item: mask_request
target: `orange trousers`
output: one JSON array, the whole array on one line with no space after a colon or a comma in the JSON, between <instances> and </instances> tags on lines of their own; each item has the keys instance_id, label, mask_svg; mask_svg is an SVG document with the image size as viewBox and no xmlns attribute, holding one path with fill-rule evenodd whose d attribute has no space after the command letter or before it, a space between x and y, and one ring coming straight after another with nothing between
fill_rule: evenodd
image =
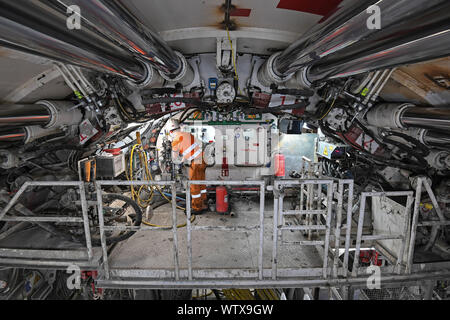
<instances>
[{"instance_id":1,"label":"orange trousers","mask_svg":"<svg viewBox=\"0 0 450 320\"><path fill-rule=\"evenodd\" d=\"M192 211L200 211L207 208L207 194L206 185L191 185L190 189L191 195L191 207ZM203 160L203 153L202 155L202 159L201 163L193 163L197 161L192 161L191 165L189 169L189 180L193 181L198 180L205 180L206 165Z\"/></svg>"}]
</instances>

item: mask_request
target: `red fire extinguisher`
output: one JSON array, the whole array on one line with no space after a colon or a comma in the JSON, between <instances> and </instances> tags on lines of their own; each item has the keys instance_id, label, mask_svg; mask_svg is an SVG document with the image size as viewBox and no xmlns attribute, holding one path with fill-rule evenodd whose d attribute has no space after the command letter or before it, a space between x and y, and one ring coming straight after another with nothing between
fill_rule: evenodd
<instances>
[{"instance_id":1,"label":"red fire extinguisher","mask_svg":"<svg viewBox=\"0 0 450 320\"><path fill-rule=\"evenodd\" d=\"M225 214L227 213L229 208L228 193L226 187L222 186L218 186L216 189L216 212L220 214Z\"/></svg>"},{"instance_id":2,"label":"red fire extinguisher","mask_svg":"<svg viewBox=\"0 0 450 320\"><path fill-rule=\"evenodd\" d=\"M274 156L275 172L275 176L278 177L284 177L285 175L285 156L282 154L277 154Z\"/></svg>"}]
</instances>

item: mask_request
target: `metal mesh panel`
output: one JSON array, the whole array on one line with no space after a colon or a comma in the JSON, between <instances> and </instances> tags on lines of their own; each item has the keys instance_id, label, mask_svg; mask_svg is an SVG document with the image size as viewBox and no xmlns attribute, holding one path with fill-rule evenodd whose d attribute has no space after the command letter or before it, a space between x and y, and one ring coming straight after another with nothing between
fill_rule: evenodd
<instances>
[{"instance_id":1,"label":"metal mesh panel","mask_svg":"<svg viewBox=\"0 0 450 320\"><path fill-rule=\"evenodd\" d=\"M422 300L423 298L418 287L397 287L393 288L373 289L372 290L366 289L361 290L369 300Z\"/></svg>"}]
</instances>

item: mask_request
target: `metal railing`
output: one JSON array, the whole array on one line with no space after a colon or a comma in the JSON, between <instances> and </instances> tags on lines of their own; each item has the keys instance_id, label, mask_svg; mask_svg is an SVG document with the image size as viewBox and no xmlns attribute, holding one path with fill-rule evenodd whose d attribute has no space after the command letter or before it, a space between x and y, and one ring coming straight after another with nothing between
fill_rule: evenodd
<instances>
[{"instance_id":1,"label":"metal railing","mask_svg":"<svg viewBox=\"0 0 450 320\"><path fill-rule=\"evenodd\" d=\"M342 264L343 276L348 277L348 265L351 242L352 214L353 205L354 185L354 180L339 180L337 209L336 220L335 233L335 237L334 241L335 243L333 263L333 276L336 277L338 276L338 268L340 260L339 259L341 230L345 229L345 248L343 262ZM345 188L346 184L348 189L347 200L346 225L342 225L343 205Z\"/></svg>"},{"instance_id":2,"label":"metal railing","mask_svg":"<svg viewBox=\"0 0 450 320\"><path fill-rule=\"evenodd\" d=\"M0 248L0 264L36 267L64 267L78 261L93 263L97 256L103 260L99 268L98 286L108 288L232 288L304 287L329 286L340 288L347 286L363 286L367 279L364 268L358 266L362 242L374 243L388 239L402 241L395 265L383 270L383 284L421 279L436 279L450 273L448 264L422 270L413 264L414 244L417 227L449 225L440 211L435 197L425 179L418 179L413 215L411 216L414 192L362 192L357 222L352 222L354 189L353 180L311 179L274 181L273 239L271 267L264 268L264 236L270 236L264 226L265 202L265 191L266 185L264 181L186 181L186 211L188 268L181 270L179 258L179 242L177 228L176 183L172 181L96 181L96 202L86 201L86 184L82 182L27 182L19 190L0 213L0 221L65 222L83 223L86 239L86 250L40 250ZM160 270L149 270L123 267L119 269L111 268L105 232L116 230L155 231L168 230L155 227L105 226L102 196L102 186L136 186L171 187L172 201L173 267L168 266ZM206 226L192 225L190 186L195 184L216 185L250 185L259 186L259 224L251 226ZM194 269L192 251L193 246L192 233L201 231L225 231L236 232L259 231L258 256L258 267L251 269L237 268L233 269L203 268ZM54 217L36 216L30 212L25 216L6 216L12 208L21 212L20 196L30 187L44 187L67 186L77 187L80 192L82 217ZM363 231L367 197L391 197L406 196L404 232L396 234L368 234ZM281 268L278 264L279 237L282 245L314 246L322 248L322 265L318 267L307 267ZM419 222L419 210L422 184L426 187L440 220ZM92 248L88 206L97 206L101 248ZM283 188L300 190L300 206L294 210L285 210ZM295 242L283 241L284 231L316 231L320 239L309 238ZM304 217L305 224L285 225L285 217ZM351 277L348 270L349 253L355 251ZM356 228L356 238L352 237L352 227ZM407 272L402 274L404 263Z\"/></svg>"},{"instance_id":3,"label":"metal railing","mask_svg":"<svg viewBox=\"0 0 450 320\"><path fill-rule=\"evenodd\" d=\"M79 250L61 250L43 249L41 250L0 248L0 265L6 265L29 266L41 266L64 267L69 265L78 264L95 265L94 258L94 251L92 245L87 208L85 185L83 182L57 181L35 181L31 182L29 181L24 183L11 199L5 195L0 196L7 204L0 213L0 221L15 222L28 222L40 225L47 223L76 223L83 224L86 244L86 248ZM20 198L29 187L78 187L80 195L82 217L54 216L36 216L34 213L18 202ZM27 216L6 216L11 209L24 213Z\"/></svg>"},{"instance_id":4,"label":"metal railing","mask_svg":"<svg viewBox=\"0 0 450 320\"><path fill-rule=\"evenodd\" d=\"M315 162L307 157L303 156L301 160L300 173L300 175L302 179L306 179L323 178L323 163L321 162Z\"/></svg>"},{"instance_id":5,"label":"metal railing","mask_svg":"<svg viewBox=\"0 0 450 320\"><path fill-rule=\"evenodd\" d=\"M315 245L323 245L325 254L328 252L330 236L332 211L333 187L333 180L277 180L274 184L274 206L273 229L272 273L272 280L277 279L278 255L278 231L298 231L325 230L325 240L313 241L309 240L286 243L283 244L295 244L300 246ZM280 190L280 186L297 186L300 185L301 200L300 201L300 210L292 210L285 212L283 209L283 201L284 197ZM312 225L312 220L308 219L307 225L284 226L284 217L288 215L291 216L295 215L300 216L306 215L309 218L313 215L324 215L326 218L326 225L321 225L318 218L318 225ZM327 185L327 205L326 210L321 210L322 202L322 185ZM317 204L318 209L312 209L312 205L314 198L312 193L313 185L318 185ZM306 202L306 210L303 210L303 193L305 184L309 187ZM328 258L323 258L323 277L327 278Z\"/></svg>"},{"instance_id":6,"label":"metal railing","mask_svg":"<svg viewBox=\"0 0 450 320\"><path fill-rule=\"evenodd\" d=\"M399 191L397 192L363 192L361 195L360 211L359 212L357 232L356 243L356 248L352 271L352 276L356 277L358 274L359 260L361 248L361 243L365 241L394 240L401 240L402 243L397 254L397 261L394 268L397 269L397 273L400 274L402 270L401 265L403 261L404 252L407 245L407 241L409 238L408 234L410 231L409 227L411 219L411 209L413 201L414 191ZM366 205L366 199L369 197L407 197L407 201L404 214L406 218L403 228L403 233L399 234L363 235L363 229Z\"/></svg>"},{"instance_id":7,"label":"metal railing","mask_svg":"<svg viewBox=\"0 0 450 320\"><path fill-rule=\"evenodd\" d=\"M414 246L418 227L423 227L430 226L435 228L450 225L450 221L445 218L444 214L443 214L435 196L426 178L420 176L417 180L416 193L412 221L409 243L406 271L407 273L411 273L413 268ZM439 221L424 221L419 223L419 209L421 201L422 193L422 186L425 186L426 191L430 198L437 215L439 217Z\"/></svg>"},{"instance_id":8,"label":"metal railing","mask_svg":"<svg viewBox=\"0 0 450 320\"><path fill-rule=\"evenodd\" d=\"M172 196L172 217L173 247L174 265L175 281L180 279L179 261L178 244L176 204L176 183L173 181L97 181L95 182L97 197L97 205L99 221L100 235L100 239L103 256L103 272L99 275L104 277L107 281L111 278L110 269L108 258L108 247L106 241L105 231L124 231L128 230L151 231L162 231L163 229L157 227L145 226L136 227L128 226L105 226L102 197L102 186L117 186L121 185L132 186L171 186Z\"/></svg>"},{"instance_id":9,"label":"metal railing","mask_svg":"<svg viewBox=\"0 0 450 320\"><path fill-rule=\"evenodd\" d=\"M265 181L187 181L186 194L186 206L187 224L188 268L188 274L189 280L193 280L192 261L192 231L212 231L216 230L225 231L236 231L245 232L251 230L259 230L260 233L259 238L258 271L258 276L259 280L263 280L263 261L264 239L264 218L265 196ZM259 226L246 226L222 227L214 226L197 226L193 227L191 224L191 201L190 186L193 185L200 185L231 186L236 185L260 186Z\"/></svg>"}]
</instances>

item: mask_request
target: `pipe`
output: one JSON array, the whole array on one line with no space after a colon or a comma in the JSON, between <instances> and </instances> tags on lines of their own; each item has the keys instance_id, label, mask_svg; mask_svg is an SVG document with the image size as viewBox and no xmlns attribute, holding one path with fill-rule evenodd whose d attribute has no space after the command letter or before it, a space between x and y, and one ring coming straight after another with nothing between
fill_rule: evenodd
<instances>
[{"instance_id":1,"label":"pipe","mask_svg":"<svg viewBox=\"0 0 450 320\"><path fill-rule=\"evenodd\" d=\"M39 139L56 134L62 134L63 130L58 127L46 128L39 126L26 126L28 127L14 128L8 128L0 131L0 149L7 147L9 147L27 144Z\"/></svg>"},{"instance_id":2,"label":"pipe","mask_svg":"<svg viewBox=\"0 0 450 320\"><path fill-rule=\"evenodd\" d=\"M73 109L75 103L68 101L52 101L42 100L33 105L12 105L0 106L0 122L1 128L6 128L0 132L0 147L17 145L18 144L26 144L50 135L62 133L65 128L76 126L83 120L83 113L78 109Z\"/></svg>"},{"instance_id":3,"label":"pipe","mask_svg":"<svg viewBox=\"0 0 450 320\"><path fill-rule=\"evenodd\" d=\"M0 105L0 125L3 127L41 126L45 128L49 128L75 125L80 123L83 117L82 112L78 109L73 109L75 103L68 101L51 101L43 100L34 104L24 105L6 104L8 105Z\"/></svg>"},{"instance_id":4,"label":"pipe","mask_svg":"<svg viewBox=\"0 0 450 320\"><path fill-rule=\"evenodd\" d=\"M136 60L132 54L124 49L119 45L100 35L83 22L80 30L70 30L67 26L67 9L60 1L54 0L16 1L0 0L1 11L0 16L0 45L29 53L34 54L65 63L83 67L106 73L117 75L136 82L144 81L148 73L148 67Z\"/></svg>"},{"instance_id":5,"label":"pipe","mask_svg":"<svg viewBox=\"0 0 450 320\"><path fill-rule=\"evenodd\" d=\"M441 150L450 150L450 137L448 133L438 132L427 129L413 128L408 129L408 134L422 143L428 147Z\"/></svg>"},{"instance_id":6,"label":"pipe","mask_svg":"<svg viewBox=\"0 0 450 320\"><path fill-rule=\"evenodd\" d=\"M21 142L25 141L26 137L26 132L24 128L8 128L8 129L0 131L0 145L4 145L4 144Z\"/></svg>"},{"instance_id":7,"label":"pipe","mask_svg":"<svg viewBox=\"0 0 450 320\"><path fill-rule=\"evenodd\" d=\"M426 146L433 147L448 149L450 149L450 136L447 134L439 132L437 132L429 130L422 130L422 141Z\"/></svg>"},{"instance_id":8,"label":"pipe","mask_svg":"<svg viewBox=\"0 0 450 320\"><path fill-rule=\"evenodd\" d=\"M397 46L384 49L380 49L372 52L364 53L346 60L328 64L327 63L314 65L311 69L305 70L307 80L311 83L334 79L347 77L379 69L388 68L431 60L447 56L450 51L450 29L448 29L417 40L411 41Z\"/></svg>"},{"instance_id":9,"label":"pipe","mask_svg":"<svg viewBox=\"0 0 450 320\"><path fill-rule=\"evenodd\" d=\"M450 132L450 108L430 108L412 107L406 109L401 116L401 121L404 126L408 127L414 127L434 130L444 132Z\"/></svg>"},{"instance_id":10,"label":"pipe","mask_svg":"<svg viewBox=\"0 0 450 320\"><path fill-rule=\"evenodd\" d=\"M443 26L448 25L446 13L450 10L450 3L445 0L433 0L429 1L417 0L400 0L356 1L348 0L341 3L335 12L325 20L321 22L306 33L307 35L294 43L284 51L276 54L260 69L259 78L260 82L265 85L275 82L284 82L290 79L294 73L316 63L332 59L333 62L339 62L356 54L366 52L371 49L375 49L383 45L388 45L392 46L420 38L445 29ZM374 3L380 9L381 29L370 28L366 25L372 14L367 8ZM300 85L308 85L308 81L304 81L298 73L292 81L299 81ZM295 82L288 85L295 85Z\"/></svg>"},{"instance_id":11,"label":"pipe","mask_svg":"<svg viewBox=\"0 0 450 320\"><path fill-rule=\"evenodd\" d=\"M49 122L44 128L48 129L64 127L76 125L80 124L83 119L83 114L79 108L74 109L74 103L69 101L55 101L43 100L36 103L45 107L49 110L51 117Z\"/></svg>"},{"instance_id":12,"label":"pipe","mask_svg":"<svg viewBox=\"0 0 450 320\"><path fill-rule=\"evenodd\" d=\"M283 77L287 75L292 74L322 57L344 48L360 39L361 37L375 31L367 28L361 28L361 26L366 24L367 17L366 8L373 4L378 0L347 0L340 3L333 14L327 17L304 34L308 35L299 39L291 45L273 60L273 70L277 76Z\"/></svg>"},{"instance_id":13,"label":"pipe","mask_svg":"<svg viewBox=\"0 0 450 320\"><path fill-rule=\"evenodd\" d=\"M26 138L22 143L27 144L39 139L53 135L58 135L63 133L64 131L60 127L44 128L37 126L28 126L24 128L26 133Z\"/></svg>"},{"instance_id":14,"label":"pipe","mask_svg":"<svg viewBox=\"0 0 450 320\"><path fill-rule=\"evenodd\" d=\"M405 8L409 8L416 14L409 14L400 8L392 14L401 14L401 19L395 24L391 26L387 26L384 20L385 12L381 11L381 29L369 37L361 40L355 45L344 49L319 61L318 64L330 64L353 59L359 55L370 52L374 52L398 46L402 44L423 38L449 29L450 25L447 14L450 10L450 2L445 0L437 0L433 1L411 1L405 4Z\"/></svg>"},{"instance_id":15,"label":"pipe","mask_svg":"<svg viewBox=\"0 0 450 320\"><path fill-rule=\"evenodd\" d=\"M45 126L49 123L51 119L51 115L49 109L42 105L36 105L38 104L30 105L18 105L9 104L5 105L0 105L0 126L5 127L20 127L30 125L36 125Z\"/></svg>"},{"instance_id":16,"label":"pipe","mask_svg":"<svg viewBox=\"0 0 450 320\"><path fill-rule=\"evenodd\" d=\"M58 2L67 7L76 5L80 8L84 23L89 25L93 29L110 39L112 41L118 43L129 51L135 56L140 58L173 79L182 72L183 65L182 60L160 37L157 33L146 27L135 18L118 0L59 0Z\"/></svg>"},{"instance_id":17,"label":"pipe","mask_svg":"<svg viewBox=\"0 0 450 320\"><path fill-rule=\"evenodd\" d=\"M447 135L450 131L450 108L435 108L419 107L409 103L402 104L388 103L384 103L374 107L367 112L367 121L371 126L399 129L417 128L428 129L435 131L447 133Z\"/></svg>"}]
</instances>

